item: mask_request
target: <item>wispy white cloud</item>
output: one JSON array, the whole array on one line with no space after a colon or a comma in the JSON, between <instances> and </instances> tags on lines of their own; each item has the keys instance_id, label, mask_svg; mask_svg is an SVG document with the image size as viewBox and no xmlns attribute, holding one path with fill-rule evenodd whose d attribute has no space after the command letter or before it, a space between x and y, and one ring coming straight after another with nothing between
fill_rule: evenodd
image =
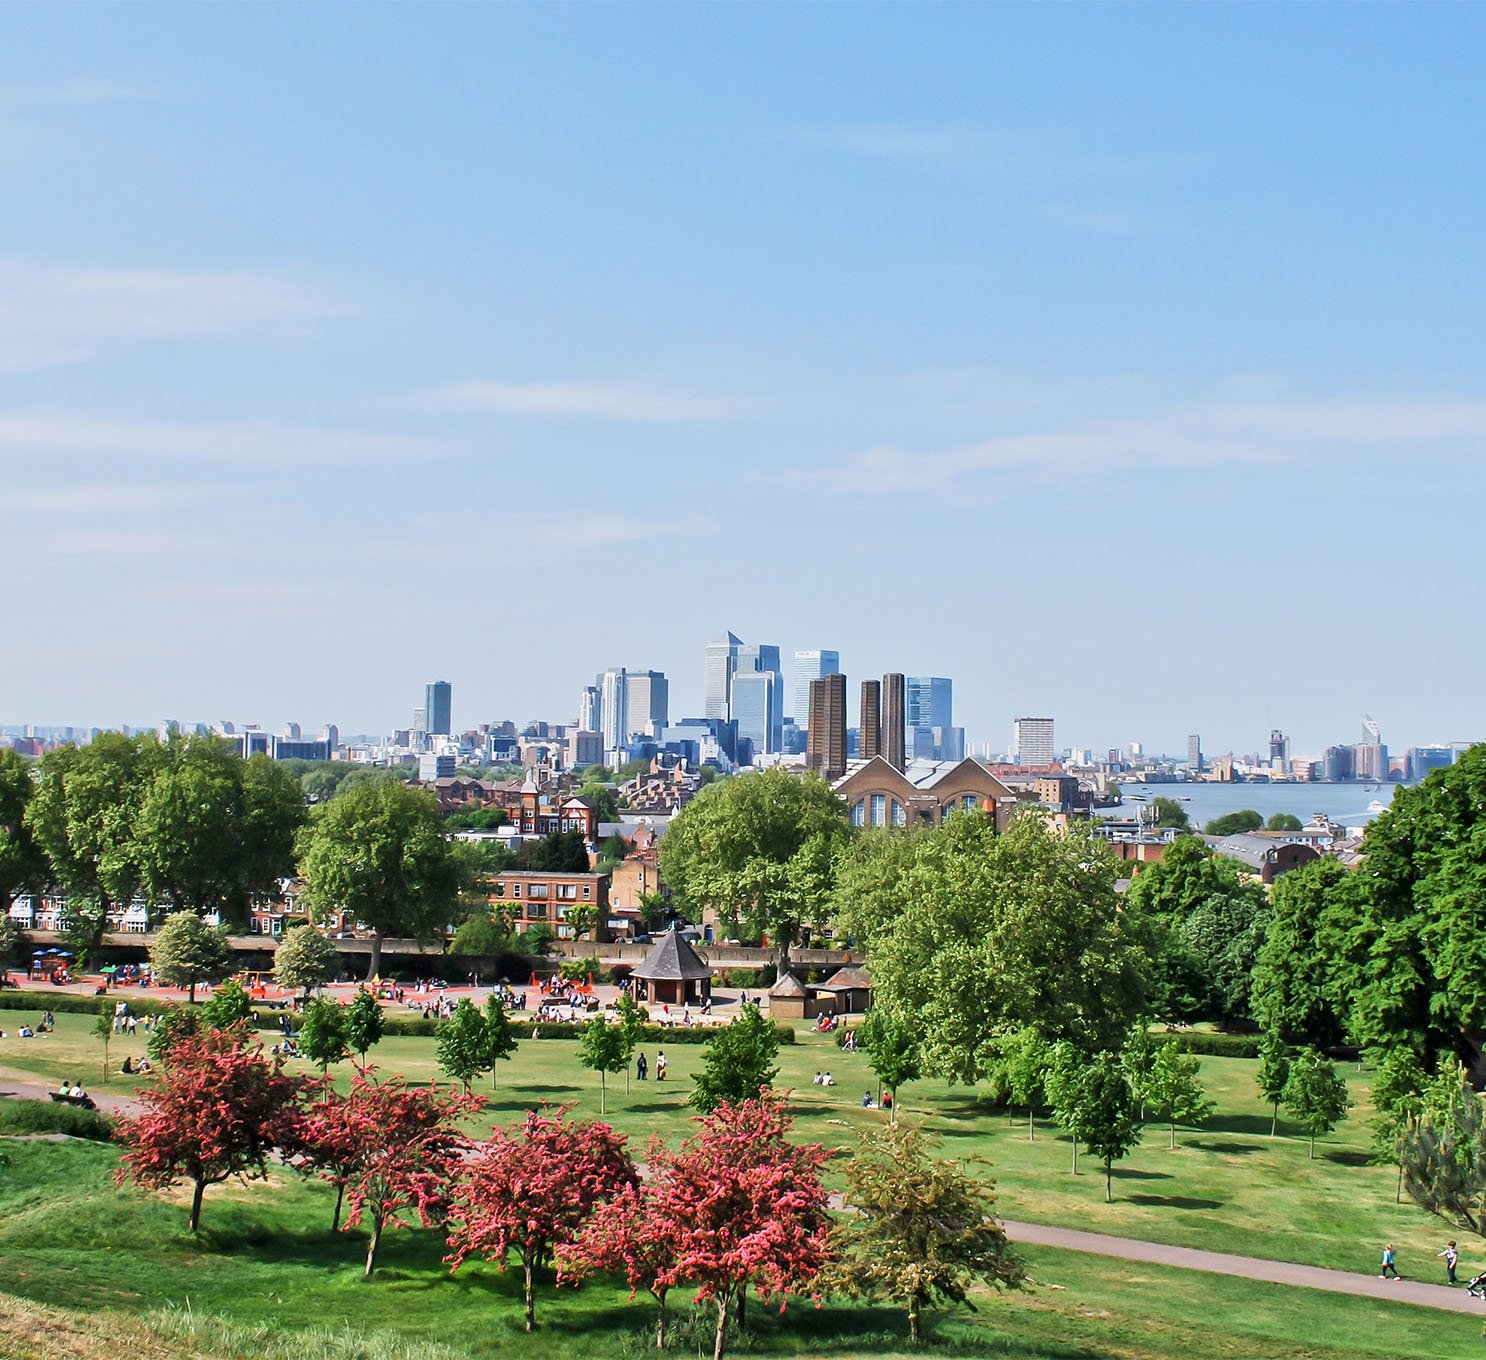
<instances>
[{"instance_id":1,"label":"wispy white cloud","mask_svg":"<svg viewBox=\"0 0 1486 1360\"><path fill-rule=\"evenodd\" d=\"M193 532L177 532L153 528L125 529L42 528L7 535L7 549L15 561L28 557L39 564L101 559L154 559L186 555L194 560L229 555L235 550L224 539Z\"/></svg>"},{"instance_id":2,"label":"wispy white cloud","mask_svg":"<svg viewBox=\"0 0 1486 1360\"><path fill-rule=\"evenodd\" d=\"M917 127L904 125L866 124L802 130L793 139L803 145L830 152L838 152L870 159L917 161L942 160L984 153L996 145L1006 149L1023 144L1015 134L964 127Z\"/></svg>"},{"instance_id":3,"label":"wispy white cloud","mask_svg":"<svg viewBox=\"0 0 1486 1360\"><path fill-rule=\"evenodd\" d=\"M317 427L223 424L183 424L46 415L0 417L0 454L33 455L46 452L140 459L183 459L232 462L302 462L351 464L452 455L462 451L462 446L416 437Z\"/></svg>"},{"instance_id":4,"label":"wispy white cloud","mask_svg":"<svg viewBox=\"0 0 1486 1360\"><path fill-rule=\"evenodd\" d=\"M912 449L890 444L867 449L833 468L789 471L784 480L799 485L822 485L854 495L887 496L960 494L983 497L1034 479L1071 473L1092 477L1130 470L1247 465L1305 466L1447 457L1479 459L1486 436L1486 400L1449 397L1302 398L1256 392L1246 397L1238 390L1131 418L1100 419L1034 428L940 449Z\"/></svg>"},{"instance_id":5,"label":"wispy white cloud","mask_svg":"<svg viewBox=\"0 0 1486 1360\"><path fill-rule=\"evenodd\" d=\"M248 335L280 336L300 330L311 322L348 314L354 309L313 287L270 273L250 270L196 271L70 267L13 257L0 257L0 369L31 369L81 361L120 346L153 341Z\"/></svg>"},{"instance_id":6,"label":"wispy white cloud","mask_svg":"<svg viewBox=\"0 0 1486 1360\"><path fill-rule=\"evenodd\" d=\"M566 382L540 383L516 383L488 380L474 380L434 388L414 396L413 403L426 409L533 416L566 417L642 423L672 423L721 419L736 412L736 406L726 401L677 393L638 383Z\"/></svg>"}]
</instances>

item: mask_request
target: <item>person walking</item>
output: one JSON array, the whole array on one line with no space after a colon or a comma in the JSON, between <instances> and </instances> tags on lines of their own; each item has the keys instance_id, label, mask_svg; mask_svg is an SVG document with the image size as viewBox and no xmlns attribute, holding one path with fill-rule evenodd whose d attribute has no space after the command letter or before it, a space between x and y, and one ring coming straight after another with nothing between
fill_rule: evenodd
<instances>
[{"instance_id":1,"label":"person walking","mask_svg":"<svg viewBox=\"0 0 1486 1360\"><path fill-rule=\"evenodd\" d=\"M648 1066L648 1061L645 1054L642 1051L638 1056L636 1062L636 1076L639 1081L645 1081L647 1078Z\"/></svg>"},{"instance_id":2,"label":"person walking","mask_svg":"<svg viewBox=\"0 0 1486 1360\"><path fill-rule=\"evenodd\" d=\"M1445 1261L1449 1285L1454 1285L1458 1282L1456 1272L1458 1260L1457 1244L1455 1240L1450 1240L1444 1250L1436 1255Z\"/></svg>"},{"instance_id":3,"label":"person walking","mask_svg":"<svg viewBox=\"0 0 1486 1360\"><path fill-rule=\"evenodd\" d=\"M658 1082L665 1080L668 1066L668 1061L663 1050L659 1051L655 1062L656 1078Z\"/></svg>"},{"instance_id":4,"label":"person walking","mask_svg":"<svg viewBox=\"0 0 1486 1360\"><path fill-rule=\"evenodd\" d=\"M1387 1243L1383 1249L1382 1260L1382 1269L1380 1273L1380 1278L1391 1278L1398 1281L1401 1277L1395 1266L1395 1254L1393 1244Z\"/></svg>"}]
</instances>

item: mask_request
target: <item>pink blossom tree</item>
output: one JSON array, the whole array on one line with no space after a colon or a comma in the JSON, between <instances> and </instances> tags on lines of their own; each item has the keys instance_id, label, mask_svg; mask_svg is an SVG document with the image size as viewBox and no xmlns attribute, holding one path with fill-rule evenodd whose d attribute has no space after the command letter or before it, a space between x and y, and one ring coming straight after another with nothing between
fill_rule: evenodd
<instances>
[{"instance_id":1,"label":"pink blossom tree","mask_svg":"<svg viewBox=\"0 0 1486 1360\"><path fill-rule=\"evenodd\" d=\"M198 1231L205 1187L236 1176L246 1179L265 1178L269 1153L291 1140L292 1113L301 1088L299 1082L282 1072L279 1061L270 1062L243 1022L224 1028L182 1034L162 1050L159 1080L137 1092L146 1107L140 1115L120 1121L120 1138L127 1148L116 1177L121 1185L126 1179L148 1188L167 1189L187 1180L194 1187L188 1229Z\"/></svg>"},{"instance_id":2,"label":"pink blossom tree","mask_svg":"<svg viewBox=\"0 0 1486 1360\"><path fill-rule=\"evenodd\" d=\"M570 1122L565 1106L554 1111L530 1114L523 1123L495 1129L470 1162L450 1213L449 1254L446 1259L455 1271L471 1255L495 1262L504 1271L509 1253L518 1254L524 1271L525 1330L535 1330L535 1270L553 1260L556 1249L572 1242L595 1207L636 1183L636 1169L625 1149L625 1139L604 1122Z\"/></svg>"}]
</instances>

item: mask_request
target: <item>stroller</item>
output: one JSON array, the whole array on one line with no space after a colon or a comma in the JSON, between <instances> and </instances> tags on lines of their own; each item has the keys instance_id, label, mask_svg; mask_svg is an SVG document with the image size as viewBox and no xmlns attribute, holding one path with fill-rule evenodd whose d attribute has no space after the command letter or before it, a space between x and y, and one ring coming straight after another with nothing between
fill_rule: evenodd
<instances>
[{"instance_id":1,"label":"stroller","mask_svg":"<svg viewBox=\"0 0 1486 1360\"><path fill-rule=\"evenodd\" d=\"M1477 1298L1486 1297L1486 1270L1484 1270L1467 1283L1467 1291L1470 1296Z\"/></svg>"}]
</instances>

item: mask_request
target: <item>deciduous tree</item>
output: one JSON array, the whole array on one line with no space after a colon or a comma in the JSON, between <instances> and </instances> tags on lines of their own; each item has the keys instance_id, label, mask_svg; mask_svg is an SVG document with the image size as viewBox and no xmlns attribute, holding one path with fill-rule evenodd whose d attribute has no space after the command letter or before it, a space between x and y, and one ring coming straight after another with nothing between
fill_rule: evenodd
<instances>
[{"instance_id":1,"label":"deciduous tree","mask_svg":"<svg viewBox=\"0 0 1486 1360\"><path fill-rule=\"evenodd\" d=\"M345 1012L338 1002L328 997L319 997L311 1000L304 1006L302 1023L297 1035L298 1046L304 1057L318 1065L323 1074L332 1063L340 1062L350 1054Z\"/></svg>"},{"instance_id":2,"label":"deciduous tree","mask_svg":"<svg viewBox=\"0 0 1486 1360\"><path fill-rule=\"evenodd\" d=\"M493 1089L495 1084L495 1065L500 1061L511 1059L519 1046L511 1025L505 1005L499 996L493 993L486 1000L483 1015L485 1030L485 1058L491 1070Z\"/></svg>"},{"instance_id":3,"label":"deciduous tree","mask_svg":"<svg viewBox=\"0 0 1486 1360\"><path fill-rule=\"evenodd\" d=\"M193 1003L197 983L219 976L227 964L228 950L224 931L219 927L210 927L195 911L180 911L169 916L157 933L150 951L151 962L156 976L167 985L188 988L188 1002Z\"/></svg>"},{"instance_id":4,"label":"deciduous tree","mask_svg":"<svg viewBox=\"0 0 1486 1360\"><path fill-rule=\"evenodd\" d=\"M893 868L897 910L876 928L868 945L877 1002L899 1015L913 1015L922 1035L921 1056L925 1071L967 1084L990 1075L999 1061L998 1036L1031 1024L1051 1040L1068 1037L1082 1049L1116 1043L1142 1009L1147 958L1139 936L1115 891L1117 867L1108 848L1081 831L1055 836L1037 818L1018 817L1003 835L983 813L957 813L938 829L911 837L912 861L905 870L897 854L881 853L877 863Z\"/></svg>"},{"instance_id":5,"label":"deciduous tree","mask_svg":"<svg viewBox=\"0 0 1486 1360\"><path fill-rule=\"evenodd\" d=\"M11 749L0 750L0 921L8 921L10 908L17 895L25 891L43 886L48 874L47 858L25 817L36 790L32 764ZM0 954L0 960L9 954L7 946Z\"/></svg>"},{"instance_id":6,"label":"deciduous tree","mask_svg":"<svg viewBox=\"0 0 1486 1360\"><path fill-rule=\"evenodd\" d=\"M310 925L302 925L285 933L278 943L274 956L274 976L280 987L292 990L298 989L306 998L312 990L323 987L341 973L343 965L341 956L332 943L317 929Z\"/></svg>"},{"instance_id":7,"label":"deciduous tree","mask_svg":"<svg viewBox=\"0 0 1486 1360\"><path fill-rule=\"evenodd\" d=\"M689 1104L704 1113L710 1113L726 1101L736 1105L758 1096L761 1090L771 1086L779 1071L774 1063L779 1047L779 1034L772 1022L764 1020L758 1007L751 1002L741 1007L738 1015L727 1025L715 1030L704 1047L701 1068L693 1077L694 1085Z\"/></svg>"},{"instance_id":8,"label":"deciduous tree","mask_svg":"<svg viewBox=\"0 0 1486 1360\"><path fill-rule=\"evenodd\" d=\"M960 1163L933 1157L926 1136L914 1129L889 1127L865 1136L860 1149L845 1167L847 1212L832 1235L836 1264L828 1269L824 1283L853 1297L886 1298L907 1310L911 1342L921 1342L923 1310L934 1303L968 1304L969 1289L977 1282L999 1287L1019 1288L1025 1280L1025 1267L1012 1251L1003 1227L995 1218L994 1182L969 1174Z\"/></svg>"},{"instance_id":9,"label":"deciduous tree","mask_svg":"<svg viewBox=\"0 0 1486 1360\"><path fill-rule=\"evenodd\" d=\"M236 979L230 979L217 987L202 1007L200 1018L203 1025L223 1029L253 1018L252 998Z\"/></svg>"},{"instance_id":10,"label":"deciduous tree","mask_svg":"<svg viewBox=\"0 0 1486 1360\"><path fill-rule=\"evenodd\" d=\"M898 1018L886 1006L876 1005L869 1010L864 1021L857 1031L857 1043L867 1056L869 1065L880 1083L891 1095L890 1123L896 1124L898 1116L898 1092L901 1085L920 1079L922 1073L919 1055L920 1039L916 1027Z\"/></svg>"},{"instance_id":11,"label":"deciduous tree","mask_svg":"<svg viewBox=\"0 0 1486 1360\"><path fill-rule=\"evenodd\" d=\"M1289 1077L1284 1088L1283 1101L1287 1114L1309 1134L1309 1155L1313 1160L1316 1136L1331 1132L1346 1116L1351 1104L1345 1082L1332 1062L1314 1049L1303 1049L1293 1058Z\"/></svg>"},{"instance_id":12,"label":"deciduous tree","mask_svg":"<svg viewBox=\"0 0 1486 1360\"><path fill-rule=\"evenodd\" d=\"M367 987L359 987L345 1010L346 1044L355 1055L364 1066L367 1052L379 1042L383 1036L385 1026L382 1008L376 996Z\"/></svg>"},{"instance_id":13,"label":"deciduous tree","mask_svg":"<svg viewBox=\"0 0 1486 1360\"><path fill-rule=\"evenodd\" d=\"M615 1005L617 1023L624 1040L625 1075L626 1095L629 1091L630 1071L630 1061L639 1042L648 1014L634 999L629 990L620 993Z\"/></svg>"},{"instance_id":14,"label":"deciduous tree","mask_svg":"<svg viewBox=\"0 0 1486 1360\"><path fill-rule=\"evenodd\" d=\"M1013 1102L1026 1107L1028 1116L1029 1141L1035 1141L1035 1117L1037 1106L1046 1100L1045 1081L1052 1058L1049 1047L1038 1031L1030 1027L1025 1027L1002 1041L1002 1069L1007 1091Z\"/></svg>"},{"instance_id":15,"label":"deciduous tree","mask_svg":"<svg viewBox=\"0 0 1486 1360\"><path fill-rule=\"evenodd\" d=\"M1114 1162L1123 1159L1141 1140L1141 1128L1136 1100L1121 1068L1117 1055L1105 1052L1095 1056L1085 1070L1079 1083L1080 1092L1074 1120L1075 1136L1081 1138L1088 1149L1103 1165L1106 1182L1106 1201L1112 1201L1112 1167Z\"/></svg>"},{"instance_id":16,"label":"deciduous tree","mask_svg":"<svg viewBox=\"0 0 1486 1360\"><path fill-rule=\"evenodd\" d=\"M676 1261L670 1276L673 1283L684 1279L697 1285L697 1301L711 1300L717 1312L713 1360L724 1357L730 1300L736 1295L740 1301L751 1283L764 1300L809 1290L830 1255L828 1195L819 1173L828 1153L819 1144L799 1145L789 1140L790 1120L779 1097L765 1095L736 1104L724 1103L700 1120L700 1129L666 1160L659 1179L665 1210L674 1226Z\"/></svg>"},{"instance_id":17,"label":"deciduous tree","mask_svg":"<svg viewBox=\"0 0 1486 1360\"><path fill-rule=\"evenodd\" d=\"M601 1085L601 1117L606 1111L606 1076L610 1073L618 1073L628 1068L628 1058L624 1033L618 1025L610 1024L601 1014L586 1022L579 1031L578 1060L581 1065L599 1073Z\"/></svg>"},{"instance_id":18,"label":"deciduous tree","mask_svg":"<svg viewBox=\"0 0 1486 1360\"><path fill-rule=\"evenodd\" d=\"M472 1080L491 1068L488 1039L484 1017L467 997L457 1003L450 1018L438 1024L435 1031L435 1052L440 1068L450 1077L461 1082L464 1092L468 1094Z\"/></svg>"},{"instance_id":19,"label":"deciduous tree","mask_svg":"<svg viewBox=\"0 0 1486 1360\"><path fill-rule=\"evenodd\" d=\"M710 785L673 820L660 846L660 868L677 901L698 911L710 907L725 919L766 935L779 948L779 968L787 969L790 948L804 923L819 921L826 913L830 895L829 862L834 846L850 833L846 807L824 780L814 774L801 778L786 769L775 767Z\"/></svg>"},{"instance_id":20,"label":"deciduous tree","mask_svg":"<svg viewBox=\"0 0 1486 1360\"><path fill-rule=\"evenodd\" d=\"M620 1275L632 1293L643 1287L657 1302L656 1349L665 1350L667 1341L667 1296L677 1277L676 1241L662 1185L656 1176L664 1176L665 1148L661 1143L650 1158L651 1180L622 1186L612 1198L598 1204L572 1242L558 1249L561 1277L583 1278L596 1273Z\"/></svg>"},{"instance_id":21,"label":"deciduous tree","mask_svg":"<svg viewBox=\"0 0 1486 1360\"><path fill-rule=\"evenodd\" d=\"M1215 1106L1207 1099L1200 1078L1200 1060L1194 1056L1183 1056L1175 1040L1168 1040L1156 1049L1142 1087L1140 1097L1148 1106L1151 1114L1169 1124L1169 1147L1174 1150L1176 1124L1196 1125L1205 1121Z\"/></svg>"},{"instance_id":22,"label":"deciduous tree","mask_svg":"<svg viewBox=\"0 0 1486 1360\"><path fill-rule=\"evenodd\" d=\"M1292 1052L1287 1044L1274 1031L1268 1031L1262 1036L1259 1047L1259 1065L1256 1071L1255 1079L1263 1099L1272 1106L1272 1124L1270 1138L1276 1137L1279 1112L1290 1076Z\"/></svg>"},{"instance_id":23,"label":"deciduous tree","mask_svg":"<svg viewBox=\"0 0 1486 1360\"><path fill-rule=\"evenodd\" d=\"M533 1113L522 1123L494 1130L467 1167L451 1213L448 1261L455 1270L470 1256L482 1257L505 1269L507 1256L514 1251L521 1261L524 1275L525 1330L535 1329L535 1278L537 1269L551 1262L556 1249L573 1242L591 1211L638 1179L622 1138L605 1123L570 1121L564 1108L544 1113Z\"/></svg>"},{"instance_id":24,"label":"deciduous tree","mask_svg":"<svg viewBox=\"0 0 1486 1360\"><path fill-rule=\"evenodd\" d=\"M224 1030L211 1029L182 1037L164 1052L158 1079L139 1093L145 1109L139 1116L121 1120L120 1138L127 1148L117 1178L155 1189L169 1189L184 1180L194 1186L188 1228L198 1230L204 1189L235 1175L244 1179L264 1178L269 1154L288 1139L289 1113L297 1093L297 1083L268 1061L244 1025Z\"/></svg>"},{"instance_id":25,"label":"deciduous tree","mask_svg":"<svg viewBox=\"0 0 1486 1360\"><path fill-rule=\"evenodd\" d=\"M311 906L322 918L343 909L372 932L368 982L380 974L382 941L391 934L430 940L453 918L461 881L460 864L444 835L433 795L395 780L385 779L356 785L317 810L301 841L300 866Z\"/></svg>"}]
</instances>

